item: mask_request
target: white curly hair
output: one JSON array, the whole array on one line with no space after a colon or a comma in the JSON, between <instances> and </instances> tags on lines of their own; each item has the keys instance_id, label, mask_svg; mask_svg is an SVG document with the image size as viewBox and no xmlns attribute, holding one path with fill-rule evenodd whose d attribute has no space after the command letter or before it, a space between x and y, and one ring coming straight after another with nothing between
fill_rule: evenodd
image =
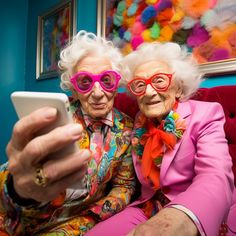
<instances>
[{"instance_id":1,"label":"white curly hair","mask_svg":"<svg viewBox=\"0 0 236 236\"><path fill-rule=\"evenodd\" d=\"M61 81L60 85L63 90L73 90L73 87L70 82L70 79L74 73L76 73L74 68L78 64L80 60L87 56L87 55L95 53L102 56L106 57L111 61L112 69L120 73L122 64L121 61L123 57L120 51L115 47L111 41L108 41L101 37L95 35L95 34L81 30L75 35L70 43L61 51L60 55L60 59L58 65L61 71ZM122 78L118 84L120 85L123 84Z\"/></svg>"},{"instance_id":2,"label":"white curly hair","mask_svg":"<svg viewBox=\"0 0 236 236\"><path fill-rule=\"evenodd\" d=\"M156 60L164 62L171 68L174 73L175 82L179 83L179 86L182 86L182 94L179 99L182 101L189 99L197 90L200 84L203 80L203 74L200 73L197 62L194 59L191 53L188 53L186 49L180 47L177 43L169 42L165 43L155 42L150 43L144 43L139 46L136 50L124 57L123 62L124 67L122 71L122 75L125 79L127 83L132 79L136 68L140 65L149 61Z\"/></svg>"}]
</instances>

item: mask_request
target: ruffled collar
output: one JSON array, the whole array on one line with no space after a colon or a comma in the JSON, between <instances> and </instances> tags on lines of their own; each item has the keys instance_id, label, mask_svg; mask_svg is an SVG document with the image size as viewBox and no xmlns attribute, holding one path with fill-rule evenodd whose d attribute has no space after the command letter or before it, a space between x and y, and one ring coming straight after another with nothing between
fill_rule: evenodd
<instances>
[{"instance_id":1,"label":"ruffled collar","mask_svg":"<svg viewBox=\"0 0 236 236\"><path fill-rule=\"evenodd\" d=\"M158 189L160 185L159 181L160 167L164 154L169 150L173 149L178 140L181 139L186 128L185 120L181 118L179 114L175 110L171 110L167 116L157 125L151 120L147 118L141 113L138 114L135 122L132 143L134 150L141 161L141 165L142 173L144 177L151 180L155 189Z\"/></svg>"}]
</instances>

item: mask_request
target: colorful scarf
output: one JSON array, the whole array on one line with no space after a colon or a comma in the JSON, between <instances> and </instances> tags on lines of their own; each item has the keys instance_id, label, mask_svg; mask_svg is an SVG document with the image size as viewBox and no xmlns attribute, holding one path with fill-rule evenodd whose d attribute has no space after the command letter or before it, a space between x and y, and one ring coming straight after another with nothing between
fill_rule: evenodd
<instances>
[{"instance_id":1,"label":"colorful scarf","mask_svg":"<svg viewBox=\"0 0 236 236\"><path fill-rule=\"evenodd\" d=\"M134 136L132 140L132 144L134 147L134 149L141 160L141 169L144 177L151 180L153 184L155 190L159 189L160 185L160 167L164 154L169 150L173 150L175 145L182 136L184 132L186 127L185 120L181 118L179 114L172 110L171 110L169 114L158 124L160 125L155 125L154 120L148 119L141 113L137 116L135 125Z\"/></svg>"}]
</instances>

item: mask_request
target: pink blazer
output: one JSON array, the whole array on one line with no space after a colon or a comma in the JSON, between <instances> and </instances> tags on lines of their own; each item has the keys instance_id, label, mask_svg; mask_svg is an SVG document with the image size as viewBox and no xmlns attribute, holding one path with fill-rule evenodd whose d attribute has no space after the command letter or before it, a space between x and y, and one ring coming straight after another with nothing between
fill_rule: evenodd
<instances>
[{"instance_id":1,"label":"pink blazer","mask_svg":"<svg viewBox=\"0 0 236 236\"><path fill-rule=\"evenodd\" d=\"M190 100L186 102L179 103L177 111L186 121L186 130L181 140L176 145L172 151L168 151L164 156L161 166L160 177L161 187L164 193L170 200L170 204L178 204L187 208L193 212L200 222L203 229L207 236L214 236L218 235L218 231L221 224L226 218L231 205L232 195L234 188L232 166L232 162L230 157L223 127L225 122L223 109L220 104L216 103L203 102ZM137 156L134 153L133 160L137 175L142 185L141 197L131 205L136 205L149 199L153 196L154 192L149 182L142 177L140 166Z\"/></svg>"}]
</instances>

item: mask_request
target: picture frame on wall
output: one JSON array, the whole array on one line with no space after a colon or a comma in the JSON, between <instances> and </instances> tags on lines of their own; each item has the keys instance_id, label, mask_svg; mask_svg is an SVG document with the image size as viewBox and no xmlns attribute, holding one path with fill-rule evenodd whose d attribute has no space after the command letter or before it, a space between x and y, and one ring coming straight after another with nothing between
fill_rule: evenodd
<instances>
[{"instance_id":1,"label":"picture frame on wall","mask_svg":"<svg viewBox=\"0 0 236 236\"><path fill-rule=\"evenodd\" d=\"M134 0L130 1L112 0L98 0L97 25L97 34L103 36L112 41L115 45L119 47L124 54L128 54L131 51L135 50L138 45L143 42L151 42L156 41L165 42L169 41L178 43L192 53L198 62L200 70L208 77L218 75L231 74L236 72L236 21L235 19L236 1L204 1L190 0L177 1L173 0L141 1Z\"/></svg>"},{"instance_id":2,"label":"picture frame on wall","mask_svg":"<svg viewBox=\"0 0 236 236\"><path fill-rule=\"evenodd\" d=\"M61 50L72 38L76 31L76 0L67 0L61 2L57 5L48 11L38 17L37 47L36 77L37 80L44 79L52 78L58 76L58 65L59 55Z\"/></svg>"}]
</instances>

